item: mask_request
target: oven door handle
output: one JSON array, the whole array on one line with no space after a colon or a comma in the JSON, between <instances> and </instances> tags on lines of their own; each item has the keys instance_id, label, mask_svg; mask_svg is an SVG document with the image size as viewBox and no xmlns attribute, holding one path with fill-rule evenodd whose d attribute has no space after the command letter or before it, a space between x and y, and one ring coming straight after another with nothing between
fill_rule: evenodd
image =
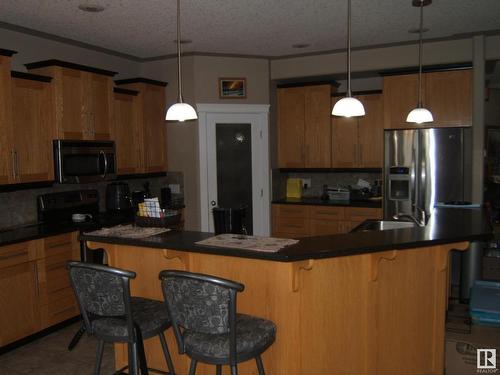
<instances>
[{"instance_id":1,"label":"oven door handle","mask_svg":"<svg viewBox=\"0 0 500 375\"><path fill-rule=\"evenodd\" d=\"M106 177L108 169L108 162L106 153L102 150L100 150L99 153L99 155L103 157L104 163L104 170L102 175L100 176L104 179Z\"/></svg>"}]
</instances>

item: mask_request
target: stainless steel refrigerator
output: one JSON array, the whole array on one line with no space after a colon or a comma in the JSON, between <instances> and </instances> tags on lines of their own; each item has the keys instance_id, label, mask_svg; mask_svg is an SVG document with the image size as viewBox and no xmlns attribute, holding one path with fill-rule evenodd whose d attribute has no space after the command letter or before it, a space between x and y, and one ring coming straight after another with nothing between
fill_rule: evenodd
<instances>
[{"instance_id":1,"label":"stainless steel refrigerator","mask_svg":"<svg viewBox=\"0 0 500 375\"><path fill-rule=\"evenodd\" d=\"M390 219L397 214L415 214L415 207L425 210L427 214L431 214L435 204L439 202L464 201L471 201L471 133L469 128L429 128L427 129L395 130L387 130L383 133L385 138L384 161L384 218Z\"/></svg>"}]
</instances>

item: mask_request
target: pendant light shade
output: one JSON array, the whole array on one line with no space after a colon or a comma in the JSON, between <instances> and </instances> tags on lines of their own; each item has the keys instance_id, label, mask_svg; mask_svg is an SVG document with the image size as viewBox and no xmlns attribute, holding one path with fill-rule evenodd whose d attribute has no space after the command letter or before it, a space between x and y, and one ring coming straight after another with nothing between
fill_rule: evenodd
<instances>
[{"instance_id":1,"label":"pendant light shade","mask_svg":"<svg viewBox=\"0 0 500 375\"><path fill-rule=\"evenodd\" d=\"M357 99L352 97L351 88L351 0L348 0L348 28L347 37L348 41L347 52L347 69L348 73L347 82L347 92L345 97L336 102L332 110L332 115L345 117L364 116L365 112L363 104Z\"/></svg>"},{"instance_id":2,"label":"pendant light shade","mask_svg":"<svg viewBox=\"0 0 500 375\"><path fill-rule=\"evenodd\" d=\"M169 107L166 116L166 121L176 121L183 122L187 120L194 120L198 118L197 114L194 108L190 104L182 102L178 102Z\"/></svg>"},{"instance_id":3,"label":"pendant light shade","mask_svg":"<svg viewBox=\"0 0 500 375\"><path fill-rule=\"evenodd\" d=\"M419 124L430 122L433 122L433 118L432 114L428 109L424 108L414 108L408 115L406 121L407 122Z\"/></svg>"},{"instance_id":4,"label":"pendant light shade","mask_svg":"<svg viewBox=\"0 0 500 375\"><path fill-rule=\"evenodd\" d=\"M198 117L195 109L189 104L184 102L182 94L182 83L181 60L181 46L180 17L180 0L177 0L177 46L178 90L178 95L177 102L168 108L166 115L166 121L177 121L182 122L190 120L196 120Z\"/></svg>"},{"instance_id":5,"label":"pendant light shade","mask_svg":"<svg viewBox=\"0 0 500 375\"><path fill-rule=\"evenodd\" d=\"M423 44L422 36L423 32L423 7L429 5L433 0L414 0L412 5L420 7L420 18L419 41L419 62L418 85L418 100L417 107L411 111L406 118L406 122L420 124L424 123L433 122L433 116L431 112L427 109L423 107L422 100L422 62L423 54L422 50Z\"/></svg>"},{"instance_id":6,"label":"pendant light shade","mask_svg":"<svg viewBox=\"0 0 500 375\"><path fill-rule=\"evenodd\" d=\"M363 104L357 99L352 97L344 97L335 103L332 111L332 115L345 117L364 116L365 112Z\"/></svg>"}]
</instances>

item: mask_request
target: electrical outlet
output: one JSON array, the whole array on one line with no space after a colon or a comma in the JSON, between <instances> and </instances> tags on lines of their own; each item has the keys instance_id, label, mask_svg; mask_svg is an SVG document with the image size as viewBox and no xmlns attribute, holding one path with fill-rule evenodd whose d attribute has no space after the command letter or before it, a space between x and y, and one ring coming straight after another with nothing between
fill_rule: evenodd
<instances>
[{"instance_id":1,"label":"electrical outlet","mask_svg":"<svg viewBox=\"0 0 500 375\"><path fill-rule=\"evenodd\" d=\"M309 178L304 179L303 177L302 181L302 185L303 189L307 189L311 187L311 179Z\"/></svg>"},{"instance_id":2,"label":"electrical outlet","mask_svg":"<svg viewBox=\"0 0 500 375\"><path fill-rule=\"evenodd\" d=\"M171 193L175 194L179 194L180 192L180 185L178 184L170 184L167 186L171 189Z\"/></svg>"}]
</instances>

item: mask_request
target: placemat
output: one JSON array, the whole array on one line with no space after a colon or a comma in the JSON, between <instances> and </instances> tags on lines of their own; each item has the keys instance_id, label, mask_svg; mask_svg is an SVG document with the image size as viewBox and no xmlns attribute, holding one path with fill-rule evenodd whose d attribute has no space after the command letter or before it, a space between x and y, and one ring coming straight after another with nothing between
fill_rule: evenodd
<instances>
[{"instance_id":1,"label":"placemat","mask_svg":"<svg viewBox=\"0 0 500 375\"><path fill-rule=\"evenodd\" d=\"M197 245L201 245L218 247L243 249L248 250L266 252L276 252L285 247L298 243L300 240L278 238L258 236L252 236L232 234L222 234L200 241L196 242Z\"/></svg>"},{"instance_id":2,"label":"placemat","mask_svg":"<svg viewBox=\"0 0 500 375\"><path fill-rule=\"evenodd\" d=\"M135 226L131 224L124 225L118 225L113 227L105 228L90 232L86 232L85 234L95 236L113 237L132 238L144 238L148 237L169 231L169 228L150 227L143 227Z\"/></svg>"}]
</instances>

